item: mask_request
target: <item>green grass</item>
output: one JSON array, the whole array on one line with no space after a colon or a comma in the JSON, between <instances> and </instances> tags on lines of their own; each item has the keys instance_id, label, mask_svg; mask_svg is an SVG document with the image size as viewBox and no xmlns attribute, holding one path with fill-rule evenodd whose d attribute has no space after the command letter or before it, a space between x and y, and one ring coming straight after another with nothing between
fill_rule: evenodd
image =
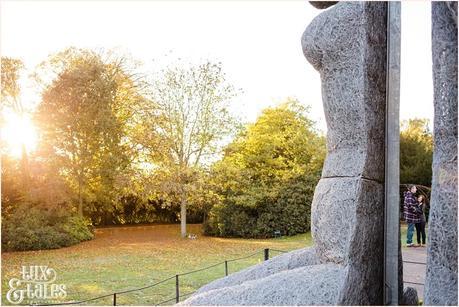
<instances>
[{"instance_id":1,"label":"green grass","mask_svg":"<svg viewBox=\"0 0 459 307\"><path fill-rule=\"evenodd\" d=\"M407 234L407 224L403 222L401 222L400 233L401 238L401 242L402 248L406 248ZM428 225L426 225L426 230L425 228L426 236L426 243L428 244L429 237L428 236ZM413 237L413 243L417 243L416 238L416 230L414 230Z\"/></svg>"},{"instance_id":2,"label":"green grass","mask_svg":"<svg viewBox=\"0 0 459 307\"><path fill-rule=\"evenodd\" d=\"M255 256L228 263L229 273L235 272L246 267L263 261L263 248L269 248L283 250L291 250L313 245L310 233L295 236L272 239L244 239L205 237L201 233L201 225L189 225L189 232L198 234L198 240L181 239L179 233L179 225L155 225L151 226L125 227L98 229L94 240L70 247L54 250L2 253L2 303L7 304L5 294L9 290L8 281L13 277L18 277L22 265L47 265L57 271L57 284L65 284L68 294L64 301L76 301L111 293L145 286L175 275L202 268L222 261L245 256L257 252ZM175 278L156 286L140 291L117 295L117 303L136 305L155 304L175 296ZM201 286L213 280L224 276L225 272L224 263L212 268L180 277L180 292L183 294L194 291ZM109 297L86 303L93 305L111 305L113 297ZM279 254L272 251L271 256ZM176 303L172 300L169 304Z\"/></svg>"},{"instance_id":3,"label":"green grass","mask_svg":"<svg viewBox=\"0 0 459 307\"><path fill-rule=\"evenodd\" d=\"M295 236L272 239L245 239L208 237L201 235L201 225L189 225L189 232L198 234L198 240L181 239L179 233L179 225L154 225L152 226L122 227L98 229L94 240L70 247L54 250L2 253L2 304L8 304L4 296L9 289L8 282L11 278L18 277L22 265L47 265L57 271L57 283L66 285L67 293L66 301L77 301L98 296L149 285L177 274L191 271L231 259L242 257L255 253L252 257L228 263L229 274L263 261L263 248L291 250L313 245L310 233ZM156 304L175 296L175 277L157 286L140 291L117 295L117 304L135 305ZM208 282L224 276L225 272L224 263L212 268L179 277L181 294L192 292ZM113 296L86 303L93 305L112 305ZM402 224L401 229L402 246L406 246L406 224ZM278 252L271 251L270 256L277 256Z\"/></svg>"}]
</instances>

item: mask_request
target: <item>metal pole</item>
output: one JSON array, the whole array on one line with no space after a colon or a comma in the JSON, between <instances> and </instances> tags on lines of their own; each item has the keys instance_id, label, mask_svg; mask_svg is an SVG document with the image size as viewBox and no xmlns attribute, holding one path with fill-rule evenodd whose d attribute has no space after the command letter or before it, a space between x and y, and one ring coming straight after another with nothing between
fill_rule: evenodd
<instances>
[{"instance_id":1,"label":"metal pole","mask_svg":"<svg viewBox=\"0 0 459 307\"><path fill-rule=\"evenodd\" d=\"M226 259L225 262L225 276L228 276L228 263Z\"/></svg>"},{"instance_id":2,"label":"metal pole","mask_svg":"<svg viewBox=\"0 0 459 307\"><path fill-rule=\"evenodd\" d=\"M117 296L116 298L116 293L114 293L113 296L113 306L116 306L116 302Z\"/></svg>"},{"instance_id":3,"label":"metal pole","mask_svg":"<svg viewBox=\"0 0 459 307\"><path fill-rule=\"evenodd\" d=\"M179 296L180 298L179 289L179 276L177 273L176 278L176 303L179 303Z\"/></svg>"},{"instance_id":4,"label":"metal pole","mask_svg":"<svg viewBox=\"0 0 459 307\"><path fill-rule=\"evenodd\" d=\"M398 305L399 297L399 249L400 235L399 230L400 226L399 221L399 131L400 76L400 35L401 31L400 14L401 7L399 1L395 2L388 2L387 15L387 56L386 79L386 122L385 167L385 233L384 256L384 305Z\"/></svg>"},{"instance_id":5,"label":"metal pole","mask_svg":"<svg viewBox=\"0 0 459 307\"><path fill-rule=\"evenodd\" d=\"M264 259L265 261L269 260L269 248L265 248L267 249L264 249Z\"/></svg>"}]
</instances>

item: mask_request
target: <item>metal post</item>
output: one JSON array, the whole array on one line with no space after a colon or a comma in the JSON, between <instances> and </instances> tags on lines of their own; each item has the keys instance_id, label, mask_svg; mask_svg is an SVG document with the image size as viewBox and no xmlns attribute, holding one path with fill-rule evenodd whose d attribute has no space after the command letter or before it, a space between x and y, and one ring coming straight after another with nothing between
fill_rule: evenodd
<instances>
[{"instance_id":1,"label":"metal post","mask_svg":"<svg viewBox=\"0 0 459 307\"><path fill-rule=\"evenodd\" d=\"M225 276L228 276L228 261L225 260Z\"/></svg>"},{"instance_id":2,"label":"metal post","mask_svg":"<svg viewBox=\"0 0 459 307\"><path fill-rule=\"evenodd\" d=\"M179 303L179 299L180 295L179 290L179 276L177 273L176 278L176 303Z\"/></svg>"},{"instance_id":3,"label":"metal post","mask_svg":"<svg viewBox=\"0 0 459 307\"><path fill-rule=\"evenodd\" d=\"M114 293L113 296L113 306L116 306L116 302L117 296L116 298L116 293Z\"/></svg>"},{"instance_id":4,"label":"metal post","mask_svg":"<svg viewBox=\"0 0 459 307\"><path fill-rule=\"evenodd\" d=\"M399 244L400 240L399 227L399 160L399 114L400 92L400 35L401 31L400 14L401 7L399 1L388 2L387 15L387 56L386 79L386 128L385 161L385 227L384 262L384 304L389 305L398 305L399 297Z\"/></svg>"},{"instance_id":5,"label":"metal post","mask_svg":"<svg viewBox=\"0 0 459 307\"><path fill-rule=\"evenodd\" d=\"M265 261L269 260L269 248L265 248L267 249L264 249L264 259Z\"/></svg>"}]
</instances>

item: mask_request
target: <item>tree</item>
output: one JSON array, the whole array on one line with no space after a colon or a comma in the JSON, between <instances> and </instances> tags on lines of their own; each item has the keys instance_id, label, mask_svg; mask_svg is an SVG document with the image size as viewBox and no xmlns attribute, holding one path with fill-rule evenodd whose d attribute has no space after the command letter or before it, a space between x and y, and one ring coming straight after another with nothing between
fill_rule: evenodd
<instances>
[{"instance_id":1,"label":"tree","mask_svg":"<svg viewBox=\"0 0 459 307\"><path fill-rule=\"evenodd\" d=\"M432 134L429 127L429 121L426 119L410 119L410 120L402 122L402 127L400 135L400 182L403 184L418 184L431 187L433 147Z\"/></svg>"},{"instance_id":2,"label":"tree","mask_svg":"<svg viewBox=\"0 0 459 307\"><path fill-rule=\"evenodd\" d=\"M36 76L40 83L44 85L42 101L37 110L37 117L42 133L42 141L47 150L51 162L57 164L61 174L77 195L79 215L83 216L83 205L85 201L100 205L112 204L116 189L116 182L125 169L129 166L132 149L127 132L131 126L129 122L137 105L142 103L144 99L140 92L141 86L124 57L112 57L89 50L70 48L52 56L40 66ZM51 74L51 81L43 78Z\"/></svg>"},{"instance_id":3,"label":"tree","mask_svg":"<svg viewBox=\"0 0 459 307\"><path fill-rule=\"evenodd\" d=\"M296 100L289 98L286 102L274 108L265 109L255 123L250 125L226 148L223 159L215 163L212 168L215 193L220 195L222 201L211 209L205 229L208 234L225 236L268 237L273 235L273 230L281 230L285 234L291 235L309 230L310 207L315 186L319 179L325 155L325 139L314 130L312 121L308 119L306 109Z\"/></svg>"},{"instance_id":4,"label":"tree","mask_svg":"<svg viewBox=\"0 0 459 307\"><path fill-rule=\"evenodd\" d=\"M18 81L20 76L20 72L24 67L24 66L21 60L8 57L1 57L1 97L2 107L10 107L16 110L22 110L22 106L18 100L20 92L20 87Z\"/></svg>"},{"instance_id":5,"label":"tree","mask_svg":"<svg viewBox=\"0 0 459 307\"><path fill-rule=\"evenodd\" d=\"M0 110L2 118L0 125L3 125L4 121L3 118L5 109L9 109L16 114L17 114L20 119L24 118L26 111L20 99L20 89L19 82L20 73L24 68L23 62L21 60L8 57L2 57L1 60L1 110ZM29 186L30 175L29 170L28 155L25 144L22 142L21 148L22 154L21 161L22 183L22 187L25 194L26 194Z\"/></svg>"},{"instance_id":6,"label":"tree","mask_svg":"<svg viewBox=\"0 0 459 307\"><path fill-rule=\"evenodd\" d=\"M180 202L181 236L186 237L186 219L187 201L193 188L193 179L199 167L204 164L209 157L217 152L221 141L233 131L235 121L228 111L230 101L236 94L234 87L227 82L220 63L206 62L202 64L185 66L180 63L167 67L160 75L156 76L151 84L151 106L149 116L144 116L143 131L141 142L150 157L150 162L160 169L156 174L163 174L159 180L162 184L161 190L169 194L173 192L177 197L176 201Z\"/></svg>"}]
</instances>

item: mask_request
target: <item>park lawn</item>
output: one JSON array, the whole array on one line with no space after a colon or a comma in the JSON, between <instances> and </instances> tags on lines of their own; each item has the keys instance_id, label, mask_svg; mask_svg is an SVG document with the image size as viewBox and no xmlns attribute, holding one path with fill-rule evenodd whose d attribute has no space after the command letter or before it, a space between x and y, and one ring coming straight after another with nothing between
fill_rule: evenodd
<instances>
[{"instance_id":1,"label":"park lawn","mask_svg":"<svg viewBox=\"0 0 459 307\"><path fill-rule=\"evenodd\" d=\"M405 222L401 222L400 233L401 238L401 242L402 248L408 248L406 247L407 229L407 225ZM428 224L427 224L425 229L426 235L426 242L428 245L429 240L428 231ZM417 243L416 229L415 231L414 229L413 238L413 243Z\"/></svg>"},{"instance_id":2,"label":"park lawn","mask_svg":"<svg viewBox=\"0 0 459 307\"><path fill-rule=\"evenodd\" d=\"M46 265L54 269L58 275L55 283L66 285L67 293L66 301L77 301L115 292L146 286L175 275L198 269L227 260L245 256L256 253L253 257L227 263L230 273L263 261L263 249L268 248L288 251L312 245L311 233L273 239L248 239L208 237L201 235L201 225L188 225L188 232L198 234L197 240L181 239L179 225L152 225L148 226L116 227L96 229L96 239L70 247L53 250L2 253L2 304L9 304L4 297L9 288L8 282L11 278L20 277L20 267L26 265ZM117 303L138 305L155 304L175 297L175 277L157 286L140 291L117 295ZM224 263L209 269L179 277L181 295L191 292L210 281L224 276L225 272ZM112 305L113 296L85 303L93 305ZM275 256L280 253L271 251L270 256ZM174 304L174 300L165 304Z\"/></svg>"}]
</instances>

